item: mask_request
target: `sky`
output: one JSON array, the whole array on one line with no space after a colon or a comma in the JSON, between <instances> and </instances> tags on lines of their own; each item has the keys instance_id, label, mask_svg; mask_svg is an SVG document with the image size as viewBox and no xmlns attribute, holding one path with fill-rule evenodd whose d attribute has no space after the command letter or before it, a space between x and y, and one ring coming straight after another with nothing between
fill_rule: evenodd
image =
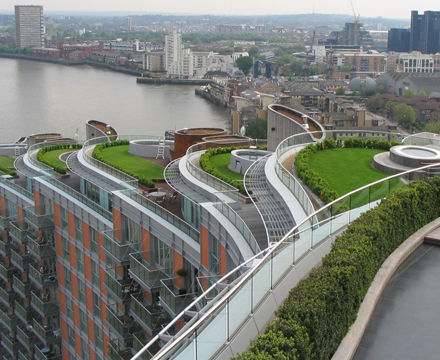
<instances>
[{"instance_id":1,"label":"sky","mask_svg":"<svg viewBox=\"0 0 440 360\"><path fill-rule=\"evenodd\" d=\"M115 1L101 0L40 0L34 0L33 5L42 5L45 13L53 11L112 11L157 13L190 14L237 15L299 14L314 13L335 14L354 14L349 0L311 0L307 1L293 0L273 0L269 1L253 0L183 0L142 1L136 0ZM404 19L410 19L410 10L417 10L422 13L427 10L440 11L440 5L438 1L430 0L420 0L416 2L391 0L386 1L382 0L352 0L356 15L363 17L378 17ZM15 0L1 0L0 11L13 11L15 5L29 5L24 2L20 3Z\"/></svg>"}]
</instances>

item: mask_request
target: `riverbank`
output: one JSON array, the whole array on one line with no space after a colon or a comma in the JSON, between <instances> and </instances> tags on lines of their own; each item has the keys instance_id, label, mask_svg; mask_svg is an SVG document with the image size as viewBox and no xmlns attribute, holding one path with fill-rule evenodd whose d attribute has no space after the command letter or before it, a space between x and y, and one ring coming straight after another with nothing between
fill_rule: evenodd
<instances>
[{"instance_id":1,"label":"riverbank","mask_svg":"<svg viewBox=\"0 0 440 360\"><path fill-rule=\"evenodd\" d=\"M184 85L197 85L204 86L208 85L211 81L212 80L202 79L182 79L160 78L154 78L138 77L136 81L138 82L136 83L155 84L163 84Z\"/></svg>"}]
</instances>

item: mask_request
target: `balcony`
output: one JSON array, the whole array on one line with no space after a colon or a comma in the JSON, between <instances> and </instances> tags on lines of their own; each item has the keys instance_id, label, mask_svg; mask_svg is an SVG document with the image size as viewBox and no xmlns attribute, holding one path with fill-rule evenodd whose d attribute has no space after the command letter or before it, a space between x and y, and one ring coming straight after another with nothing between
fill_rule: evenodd
<instances>
[{"instance_id":1,"label":"balcony","mask_svg":"<svg viewBox=\"0 0 440 360\"><path fill-rule=\"evenodd\" d=\"M112 341L108 341L108 355L107 355L110 360L128 360L132 358L132 354L130 350L130 348L123 347L117 340L110 340Z\"/></svg>"},{"instance_id":2,"label":"balcony","mask_svg":"<svg viewBox=\"0 0 440 360\"><path fill-rule=\"evenodd\" d=\"M14 291L20 294L22 298L26 298L32 290L36 290L35 289L33 285L30 281L23 281L22 279L15 275L13 275L13 287Z\"/></svg>"},{"instance_id":3,"label":"balcony","mask_svg":"<svg viewBox=\"0 0 440 360\"><path fill-rule=\"evenodd\" d=\"M131 238L125 234L127 232L120 230L114 230L110 231L103 232L104 238L103 249L118 262L121 264L130 260L129 254L134 252L138 252L141 246L141 239L129 239Z\"/></svg>"},{"instance_id":4,"label":"balcony","mask_svg":"<svg viewBox=\"0 0 440 360\"><path fill-rule=\"evenodd\" d=\"M15 338L13 337L9 334L7 335L2 333L1 335L2 337L2 344L4 349L12 356L18 352L18 345L19 345Z\"/></svg>"},{"instance_id":5,"label":"balcony","mask_svg":"<svg viewBox=\"0 0 440 360\"><path fill-rule=\"evenodd\" d=\"M37 269L32 265L29 265L29 279L40 289L50 286L55 286L58 284L57 281L56 274L44 273Z\"/></svg>"},{"instance_id":6,"label":"balcony","mask_svg":"<svg viewBox=\"0 0 440 360\"><path fill-rule=\"evenodd\" d=\"M53 210L48 208L42 204L38 206L28 207L25 208L25 220L29 223L34 227L38 229L53 227L54 225L54 217Z\"/></svg>"},{"instance_id":7,"label":"balcony","mask_svg":"<svg viewBox=\"0 0 440 360\"><path fill-rule=\"evenodd\" d=\"M22 221L12 221L14 222L10 222L10 234L13 240L14 240L20 244L26 244L27 242L27 235L31 233L31 229L28 228L28 224L26 222Z\"/></svg>"},{"instance_id":8,"label":"balcony","mask_svg":"<svg viewBox=\"0 0 440 360\"><path fill-rule=\"evenodd\" d=\"M9 242L6 242L2 240L0 240L0 253L3 257L10 256L11 250L11 246L13 245Z\"/></svg>"},{"instance_id":9,"label":"balcony","mask_svg":"<svg viewBox=\"0 0 440 360\"><path fill-rule=\"evenodd\" d=\"M11 261L13 265L20 269L22 272L27 271L29 262L30 262L30 258L28 254L24 254L19 252L15 249L11 249Z\"/></svg>"},{"instance_id":10,"label":"balcony","mask_svg":"<svg viewBox=\"0 0 440 360\"><path fill-rule=\"evenodd\" d=\"M39 322L35 319L33 319L33 330L34 332L37 336L44 344L46 348L50 347L47 345L57 342L61 341L60 334L58 334L59 330L60 329L55 329L51 326L46 325Z\"/></svg>"},{"instance_id":11,"label":"balcony","mask_svg":"<svg viewBox=\"0 0 440 360\"><path fill-rule=\"evenodd\" d=\"M0 302L1 302L6 306L8 307L12 305L15 300L16 295L12 290L12 288L10 284L9 285L0 287Z\"/></svg>"},{"instance_id":12,"label":"balcony","mask_svg":"<svg viewBox=\"0 0 440 360\"><path fill-rule=\"evenodd\" d=\"M54 353L48 348L46 347L40 348L36 346L34 348L34 359L37 360L61 360L62 358L62 356Z\"/></svg>"},{"instance_id":13,"label":"balcony","mask_svg":"<svg viewBox=\"0 0 440 360\"><path fill-rule=\"evenodd\" d=\"M11 215L8 209L1 209L0 212L0 231L6 231L10 229L10 222L13 221L17 220L17 216L15 215Z\"/></svg>"},{"instance_id":14,"label":"balcony","mask_svg":"<svg viewBox=\"0 0 440 360\"><path fill-rule=\"evenodd\" d=\"M194 298L197 297L197 293L187 293L185 289L179 289L174 283L174 279L171 279L162 281L162 286L160 290L160 298L162 306L168 311L169 311L171 316L175 316L183 310L192 303Z\"/></svg>"},{"instance_id":15,"label":"balcony","mask_svg":"<svg viewBox=\"0 0 440 360\"><path fill-rule=\"evenodd\" d=\"M140 284L145 285L148 290L155 288L159 288L161 285L161 280L165 280L171 277L166 273L172 273L172 267L165 269L156 267L146 260L144 259L150 259L150 252L137 252L139 253L130 254L130 273L135 280Z\"/></svg>"},{"instance_id":16,"label":"balcony","mask_svg":"<svg viewBox=\"0 0 440 360\"><path fill-rule=\"evenodd\" d=\"M114 268L110 269L107 269L104 284L109 291L122 302L125 301L130 300L130 294L135 292L139 292L138 284L132 279L128 278L123 278L117 274L119 273L117 270L122 268Z\"/></svg>"},{"instance_id":17,"label":"balcony","mask_svg":"<svg viewBox=\"0 0 440 360\"><path fill-rule=\"evenodd\" d=\"M54 300L52 301L50 300L48 294L47 296L39 294L32 292L31 296L31 305L42 317L46 317L50 315L58 314L59 312L59 305L58 300Z\"/></svg>"},{"instance_id":18,"label":"balcony","mask_svg":"<svg viewBox=\"0 0 440 360\"><path fill-rule=\"evenodd\" d=\"M19 328L21 327L16 327L16 331L17 339L27 350L31 350L32 347L37 343L38 343L38 340L36 336L33 331L31 331L32 326L28 326L23 329Z\"/></svg>"},{"instance_id":19,"label":"balcony","mask_svg":"<svg viewBox=\"0 0 440 360\"><path fill-rule=\"evenodd\" d=\"M114 305L107 305L107 317L106 319L107 323L116 334L115 335L123 342L125 342L127 338L131 338L133 333L141 331L140 325L135 322L134 319L127 315L122 314Z\"/></svg>"},{"instance_id":20,"label":"balcony","mask_svg":"<svg viewBox=\"0 0 440 360\"><path fill-rule=\"evenodd\" d=\"M130 313L134 318L145 330L150 331L154 335L162 329L162 325L168 324L171 320L163 311L161 307L151 305L150 303L143 299L138 299L132 296L132 299Z\"/></svg>"},{"instance_id":21,"label":"balcony","mask_svg":"<svg viewBox=\"0 0 440 360\"><path fill-rule=\"evenodd\" d=\"M0 309L0 321L3 325L6 328L10 331L12 331L15 327L17 325L21 322L13 312L11 312L11 308L5 310L2 306Z\"/></svg>"},{"instance_id":22,"label":"balcony","mask_svg":"<svg viewBox=\"0 0 440 360\"><path fill-rule=\"evenodd\" d=\"M37 259L41 259L45 258L54 257L56 256L55 246L53 237L51 241L44 237L38 238L34 235L28 235L28 249Z\"/></svg>"},{"instance_id":23,"label":"balcony","mask_svg":"<svg viewBox=\"0 0 440 360\"><path fill-rule=\"evenodd\" d=\"M8 282L12 279L13 274L15 270L11 266L7 267L2 264L0 264L0 277L3 281Z\"/></svg>"},{"instance_id":24,"label":"balcony","mask_svg":"<svg viewBox=\"0 0 440 360\"><path fill-rule=\"evenodd\" d=\"M23 350L18 350L18 360L33 360L33 356L30 353Z\"/></svg>"},{"instance_id":25,"label":"balcony","mask_svg":"<svg viewBox=\"0 0 440 360\"><path fill-rule=\"evenodd\" d=\"M35 313L35 311L29 306L24 306L19 303L20 302L15 301L15 307L14 305L16 317L17 316L24 324L27 324L31 322L34 317Z\"/></svg>"},{"instance_id":26,"label":"balcony","mask_svg":"<svg viewBox=\"0 0 440 360\"><path fill-rule=\"evenodd\" d=\"M149 340L142 331L139 333L133 334L133 349L135 353L138 353L149 341ZM146 351L143 352L142 357L143 360L150 360L153 356L149 351L147 351L151 349L147 349Z\"/></svg>"}]
</instances>

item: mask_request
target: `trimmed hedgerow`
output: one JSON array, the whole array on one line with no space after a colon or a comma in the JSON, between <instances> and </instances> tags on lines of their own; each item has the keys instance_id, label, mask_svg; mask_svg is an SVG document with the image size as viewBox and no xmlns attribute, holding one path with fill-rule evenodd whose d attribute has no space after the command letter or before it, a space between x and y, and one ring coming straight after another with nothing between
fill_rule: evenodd
<instances>
[{"instance_id":1,"label":"trimmed hedgerow","mask_svg":"<svg viewBox=\"0 0 440 360\"><path fill-rule=\"evenodd\" d=\"M96 159L124 173L137 179L139 183L149 188L153 188L156 186L153 180L141 175L136 174L131 171L126 169L119 164L109 161L106 157L102 155L102 150L108 147L118 146L125 145L129 145L129 140L118 140L116 141L102 143L96 146L95 147L92 156Z\"/></svg>"},{"instance_id":2,"label":"trimmed hedgerow","mask_svg":"<svg viewBox=\"0 0 440 360\"><path fill-rule=\"evenodd\" d=\"M82 145L81 144L73 143L62 143L64 144L49 145L51 146L44 147L39 150L37 154L37 160L42 163L54 169L54 171L60 174L66 174L67 170L66 168L57 164L54 164L44 158L44 154L47 152L56 150L67 149L81 149Z\"/></svg>"},{"instance_id":3,"label":"trimmed hedgerow","mask_svg":"<svg viewBox=\"0 0 440 360\"><path fill-rule=\"evenodd\" d=\"M200 165L204 171L238 189L241 194L247 195L243 182L229 178L211 165L210 158L217 155L229 153L234 150L241 149L248 149L248 146L237 147L231 146L233 147L223 147L208 149L205 153L201 155L200 160ZM262 147L258 147L259 150L266 150L267 146Z\"/></svg>"},{"instance_id":4,"label":"trimmed hedgerow","mask_svg":"<svg viewBox=\"0 0 440 360\"><path fill-rule=\"evenodd\" d=\"M257 338L248 350L235 358L241 360L256 360L295 359L318 360L330 359L355 320L361 303L376 274L389 255L404 241L419 229L440 216L440 176L429 180L422 180L414 182L382 200L379 206L363 214L349 226L345 232L337 238L330 253L324 258L320 267L313 269L308 278L303 280L294 288L276 313L276 318L267 328L265 334Z\"/></svg>"},{"instance_id":5,"label":"trimmed hedgerow","mask_svg":"<svg viewBox=\"0 0 440 360\"><path fill-rule=\"evenodd\" d=\"M8 175L12 176L16 176L16 171L10 169L6 167L0 165L0 171Z\"/></svg>"},{"instance_id":6,"label":"trimmed hedgerow","mask_svg":"<svg viewBox=\"0 0 440 360\"><path fill-rule=\"evenodd\" d=\"M295 169L299 178L326 204L331 202L339 197L338 193L332 189L326 180L319 176L317 172L309 168L309 157L318 151L343 147L346 148L365 148L385 150L389 150L392 146L401 144L396 142L391 142L373 139L366 140L358 138L352 138L354 139L337 140L327 139L320 143L315 144L311 144L307 146L297 154L295 161Z\"/></svg>"}]
</instances>

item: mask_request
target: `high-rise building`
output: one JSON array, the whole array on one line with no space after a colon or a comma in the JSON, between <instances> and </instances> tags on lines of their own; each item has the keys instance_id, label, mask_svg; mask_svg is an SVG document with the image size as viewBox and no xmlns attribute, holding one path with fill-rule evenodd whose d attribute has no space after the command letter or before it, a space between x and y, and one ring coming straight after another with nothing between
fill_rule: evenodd
<instances>
[{"instance_id":1,"label":"high-rise building","mask_svg":"<svg viewBox=\"0 0 440 360\"><path fill-rule=\"evenodd\" d=\"M172 31L174 32L170 35L165 35L165 67L167 72L171 66L176 62L180 61L182 54L182 35L176 31Z\"/></svg>"},{"instance_id":2,"label":"high-rise building","mask_svg":"<svg viewBox=\"0 0 440 360\"><path fill-rule=\"evenodd\" d=\"M126 22L126 28L129 32L130 31L132 30L133 22L133 18L131 17L127 17L125 18Z\"/></svg>"},{"instance_id":3,"label":"high-rise building","mask_svg":"<svg viewBox=\"0 0 440 360\"><path fill-rule=\"evenodd\" d=\"M388 35L388 51L401 52L409 52L410 31L409 29L393 28L389 30Z\"/></svg>"},{"instance_id":4,"label":"high-rise building","mask_svg":"<svg viewBox=\"0 0 440 360\"><path fill-rule=\"evenodd\" d=\"M425 54L434 54L440 51L440 11L425 11L423 15L419 14L418 11L411 11L411 31L409 45L409 51L419 51Z\"/></svg>"},{"instance_id":5,"label":"high-rise building","mask_svg":"<svg viewBox=\"0 0 440 360\"><path fill-rule=\"evenodd\" d=\"M25 5L16 5L15 8L16 40L16 44L17 48L32 47L44 47L44 34L45 30L43 12L43 6Z\"/></svg>"}]
</instances>

